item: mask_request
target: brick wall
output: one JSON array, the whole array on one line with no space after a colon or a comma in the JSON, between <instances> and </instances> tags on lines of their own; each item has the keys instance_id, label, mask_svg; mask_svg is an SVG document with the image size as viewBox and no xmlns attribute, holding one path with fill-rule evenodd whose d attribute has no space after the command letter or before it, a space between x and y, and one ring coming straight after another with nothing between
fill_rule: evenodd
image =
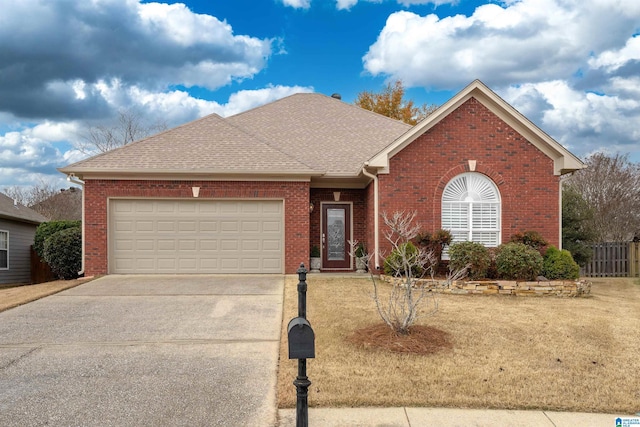
<instances>
[{"instance_id":1,"label":"brick wall","mask_svg":"<svg viewBox=\"0 0 640 427\"><path fill-rule=\"evenodd\" d=\"M200 187L199 199L222 199L226 198L245 199L260 198L283 199L285 212L285 274L295 273L301 262L309 263L309 182L241 182L173 181L87 180L85 184L85 274L88 276L108 273L107 224L107 199L125 197L144 198L148 197L193 199L191 187L195 186Z\"/></svg>"},{"instance_id":2,"label":"brick wall","mask_svg":"<svg viewBox=\"0 0 640 427\"><path fill-rule=\"evenodd\" d=\"M559 246L559 177L553 174L553 161L475 99L471 98L430 130L393 157L390 161L390 174L379 174L380 192L380 212L393 212L397 210L418 211L418 220L427 231L434 231L441 228L441 203L442 193L449 180L459 174L470 170L468 160L477 160L476 171L491 178L500 192L502 204L502 242L508 241L514 233L529 230L539 231L552 245ZM381 244L388 252L388 246L381 240Z\"/></svg>"}]
</instances>

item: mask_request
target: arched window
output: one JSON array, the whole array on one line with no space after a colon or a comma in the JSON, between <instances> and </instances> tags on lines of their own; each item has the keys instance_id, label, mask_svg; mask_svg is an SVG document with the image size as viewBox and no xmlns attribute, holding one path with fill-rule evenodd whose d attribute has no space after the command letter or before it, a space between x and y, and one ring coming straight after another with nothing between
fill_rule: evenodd
<instances>
[{"instance_id":1,"label":"arched window","mask_svg":"<svg viewBox=\"0 0 640 427\"><path fill-rule=\"evenodd\" d=\"M470 241L481 243L488 247L497 247L500 243L500 195L496 186L490 179L480 173L468 172L454 177L445 187L442 198L442 228L450 231L453 236L453 242Z\"/></svg>"}]
</instances>

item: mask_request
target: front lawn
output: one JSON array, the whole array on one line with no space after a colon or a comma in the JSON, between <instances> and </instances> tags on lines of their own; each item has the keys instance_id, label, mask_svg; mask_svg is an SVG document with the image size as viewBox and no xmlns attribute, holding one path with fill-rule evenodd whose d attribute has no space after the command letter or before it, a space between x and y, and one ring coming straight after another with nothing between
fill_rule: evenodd
<instances>
[{"instance_id":1,"label":"front lawn","mask_svg":"<svg viewBox=\"0 0 640 427\"><path fill-rule=\"evenodd\" d=\"M529 297L468 295L439 295L439 312L433 317L421 319L419 323L440 329L450 335L453 347L428 355L397 354L371 348L361 348L347 341L355 330L380 322L370 295L372 288L370 280L358 277L344 278L310 275L308 279L307 316L316 334L316 358L308 360L308 375L312 384L309 390L309 405L317 407L361 406L397 406L530 409L634 414L640 410L640 288L637 279L594 279L590 298ZM293 382L297 373L297 361L288 359L286 333L287 322L297 315L297 277L287 276L285 288L285 302L278 379L278 403L280 408L295 407L296 397Z\"/></svg>"}]
</instances>

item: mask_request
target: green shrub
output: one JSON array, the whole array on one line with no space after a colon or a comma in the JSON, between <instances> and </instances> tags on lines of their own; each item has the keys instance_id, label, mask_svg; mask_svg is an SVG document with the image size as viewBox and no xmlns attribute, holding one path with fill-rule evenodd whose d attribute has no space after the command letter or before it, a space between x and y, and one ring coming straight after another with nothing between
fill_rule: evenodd
<instances>
[{"instance_id":1,"label":"green shrub","mask_svg":"<svg viewBox=\"0 0 640 427\"><path fill-rule=\"evenodd\" d=\"M62 230L50 236L45 240L43 253L44 259L49 265L54 273L66 280L77 278L81 268L82 250L82 235L80 226Z\"/></svg>"},{"instance_id":2,"label":"green shrub","mask_svg":"<svg viewBox=\"0 0 640 427\"><path fill-rule=\"evenodd\" d=\"M451 245L448 252L450 259L449 265L452 270L457 270L469 265L468 276L471 280L486 278L488 269L490 265L491 261L490 255L488 249L482 244L474 242L459 242Z\"/></svg>"},{"instance_id":3,"label":"green shrub","mask_svg":"<svg viewBox=\"0 0 640 427\"><path fill-rule=\"evenodd\" d=\"M496 266L499 277L509 280L535 280L537 276L541 273L543 266L543 259L539 252L535 249L522 243L516 243L512 242L499 246L496 255Z\"/></svg>"},{"instance_id":4,"label":"green shrub","mask_svg":"<svg viewBox=\"0 0 640 427\"><path fill-rule=\"evenodd\" d=\"M50 221L42 223L37 227L34 240L34 250L40 257L44 259L44 244L47 238L62 230L81 226L81 221Z\"/></svg>"},{"instance_id":5,"label":"green shrub","mask_svg":"<svg viewBox=\"0 0 640 427\"><path fill-rule=\"evenodd\" d=\"M453 237L451 233L448 230L440 229L433 233L434 234L429 233L419 234L417 238L417 242L427 250L432 251L439 263L442 257L442 253L445 247L451 244Z\"/></svg>"},{"instance_id":6,"label":"green shrub","mask_svg":"<svg viewBox=\"0 0 640 427\"><path fill-rule=\"evenodd\" d=\"M526 231L522 233L517 233L511 236L510 242L521 243L533 248L542 253L543 253L544 249L548 244L547 240L543 238L539 232L535 231Z\"/></svg>"},{"instance_id":7,"label":"green shrub","mask_svg":"<svg viewBox=\"0 0 640 427\"><path fill-rule=\"evenodd\" d=\"M310 256L312 258L318 258L321 256L319 247L315 245L311 247Z\"/></svg>"},{"instance_id":8,"label":"green shrub","mask_svg":"<svg viewBox=\"0 0 640 427\"><path fill-rule=\"evenodd\" d=\"M570 252L566 250L559 250L553 246L550 246L547 250L544 257L543 268L542 275L551 280L558 279L568 279L575 280L579 278L579 265L574 260Z\"/></svg>"},{"instance_id":9,"label":"green shrub","mask_svg":"<svg viewBox=\"0 0 640 427\"><path fill-rule=\"evenodd\" d=\"M412 277L420 277L423 272L423 268L419 264L419 251L412 242L407 242L402 244L396 249L393 250L389 256L385 259L383 268L386 275L393 276L407 276L409 269Z\"/></svg>"}]
</instances>

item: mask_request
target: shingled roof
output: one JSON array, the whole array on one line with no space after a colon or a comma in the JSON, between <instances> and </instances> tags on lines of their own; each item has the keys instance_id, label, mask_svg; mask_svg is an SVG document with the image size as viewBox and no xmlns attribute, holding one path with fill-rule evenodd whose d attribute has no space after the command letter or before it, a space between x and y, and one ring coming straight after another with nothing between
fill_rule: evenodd
<instances>
[{"instance_id":1,"label":"shingled roof","mask_svg":"<svg viewBox=\"0 0 640 427\"><path fill-rule=\"evenodd\" d=\"M309 162L317 169L324 171L327 176L353 176L359 173L364 162L409 130L413 126L343 102L335 98L313 94L297 94L228 118L228 121L245 129L265 140L269 141L270 145L300 160Z\"/></svg>"},{"instance_id":2,"label":"shingled roof","mask_svg":"<svg viewBox=\"0 0 640 427\"><path fill-rule=\"evenodd\" d=\"M411 128L409 125L320 94L296 94L225 119L215 114L210 115L167 131L59 169L64 173L74 173L81 178L87 174L100 175L139 174L174 175L233 175L357 176L364 162Z\"/></svg>"},{"instance_id":3,"label":"shingled roof","mask_svg":"<svg viewBox=\"0 0 640 427\"><path fill-rule=\"evenodd\" d=\"M29 208L18 203L15 203L13 199L0 192L0 218L9 219L28 223L39 224L48 220L46 218L37 212Z\"/></svg>"}]
</instances>

